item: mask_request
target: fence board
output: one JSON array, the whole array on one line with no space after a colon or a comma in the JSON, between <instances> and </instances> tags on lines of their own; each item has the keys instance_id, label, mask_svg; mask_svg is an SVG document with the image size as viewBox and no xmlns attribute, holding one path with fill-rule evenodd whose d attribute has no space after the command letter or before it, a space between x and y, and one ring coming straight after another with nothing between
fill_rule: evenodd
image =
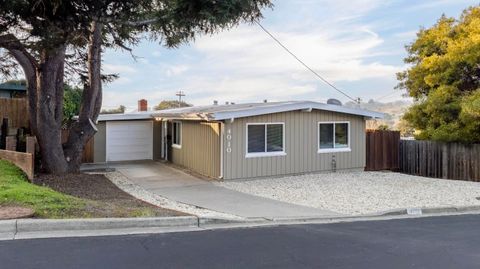
<instances>
[{"instance_id":1,"label":"fence board","mask_svg":"<svg viewBox=\"0 0 480 269\"><path fill-rule=\"evenodd\" d=\"M14 98L10 99L4 98L0 98L0 120L4 118L8 118L9 122L9 128L19 128L24 127L29 128L29 119L27 105L27 99L19 98Z\"/></svg>"},{"instance_id":2,"label":"fence board","mask_svg":"<svg viewBox=\"0 0 480 269\"><path fill-rule=\"evenodd\" d=\"M415 175L438 178L464 180L480 182L480 144L466 145L455 143L445 143L430 141L400 140L400 172Z\"/></svg>"}]
</instances>

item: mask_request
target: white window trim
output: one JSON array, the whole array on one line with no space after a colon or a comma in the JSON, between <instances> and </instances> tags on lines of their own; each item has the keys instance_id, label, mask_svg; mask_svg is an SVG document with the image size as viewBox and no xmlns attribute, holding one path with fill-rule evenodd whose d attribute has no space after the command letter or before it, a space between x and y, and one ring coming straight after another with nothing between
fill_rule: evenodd
<instances>
[{"instance_id":1,"label":"white window trim","mask_svg":"<svg viewBox=\"0 0 480 269\"><path fill-rule=\"evenodd\" d=\"M345 152L351 152L351 137L350 122L348 121L319 121L317 125L317 153L326 153ZM334 125L333 132L333 144L335 148L335 124L340 124L342 123L347 123L348 141L348 146L345 148L336 148L324 149L320 149L320 125L323 124L332 124Z\"/></svg>"},{"instance_id":2,"label":"white window trim","mask_svg":"<svg viewBox=\"0 0 480 269\"><path fill-rule=\"evenodd\" d=\"M173 133L175 134L175 129L174 131L175 125L175 123L178 123L180 127L180 144L176 144L172 142L172 147L177 149L181 149L182 148L183 130L183 123L180 121L173 121L172 128ZM174 137L172 135L172 141L174 141Z\"/></svg>"},{"instance_id":3,"label":"white window trim","mask_svg":"<svg viewBox=\"0 0 480 269\"><path fill-rule=\"evenodd\" d=\"M283 122L259 122L257 123L247 123L246 126L246 142L245 149L246 155L245 153L245 158L267 157L283 156L286 156L287 154L285 150L286 145L285 144L285 123ZM282 126L282 141L283 151L271 152L263 152L249 153L248 150L248 126L253 125L265 125L265 149L266 151L267 135L267 125L277 125L279 124L283 125Z\"/></svg>"}]
</instances>

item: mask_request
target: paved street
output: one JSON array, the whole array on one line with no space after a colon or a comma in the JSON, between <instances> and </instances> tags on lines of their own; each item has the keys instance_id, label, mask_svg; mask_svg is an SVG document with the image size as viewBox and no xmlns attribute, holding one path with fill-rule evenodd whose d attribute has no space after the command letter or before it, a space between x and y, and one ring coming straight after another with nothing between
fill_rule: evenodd
<instances>
[{"instance_id":1,"label":"paved street","mask_svg":"<svg viewBox=\"0 0 480 269\"><path fill-rule=\"evenodd\" d=\"M116 268L311 268L478 268L480 261L480 215L462 215L413 219L327 224L317 224L191 232L150 235L28 240L0 241L0 269L17 268Z\"/></svg>"}]
</instances>

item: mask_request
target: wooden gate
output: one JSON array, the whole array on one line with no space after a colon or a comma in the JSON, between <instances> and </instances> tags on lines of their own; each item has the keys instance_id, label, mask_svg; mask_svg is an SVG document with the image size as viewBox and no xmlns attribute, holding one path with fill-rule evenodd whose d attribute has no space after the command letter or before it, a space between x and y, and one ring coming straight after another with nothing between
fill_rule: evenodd
<instances>
[{"instance_id":1,"label":"wooden gate","mask_svg":"<svg viewBox=\"0 0 480 269\"><path fill-rule=\"evenodd\" d=\"M399 171L399 154L400 132L396 131L370 130L367 130L366 135L366 164L365 171L373 171L386 170Z\"/></svg>"}]
</instances>

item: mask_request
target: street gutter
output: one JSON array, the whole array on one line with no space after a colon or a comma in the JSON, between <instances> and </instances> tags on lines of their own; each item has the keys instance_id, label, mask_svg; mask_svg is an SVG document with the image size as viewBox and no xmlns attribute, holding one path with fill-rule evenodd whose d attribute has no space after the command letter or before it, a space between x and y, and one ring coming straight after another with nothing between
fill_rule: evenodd
<instances>
[{"instance_id":1,"label":"street gutter","mask_svg":"<svg viewBox=\"0 0 480 269\"><path fill-rule=\"evenodd\" d=\"M11 240L41 238L100 236L142 234L153 234L158 233L202 231L220 229L243 228L300 224L321 224L364 221L416 218L452 215L475 214L480 214L480 206L468 206L466 207L424 208L392 210L375 214L354 216L336 216L285 218L251 218L243 220L231 219L210 218L191 216L144 218L108 218L86 219L28 219L0 220L0 240Z\"/></svg>"}]
</instances>

